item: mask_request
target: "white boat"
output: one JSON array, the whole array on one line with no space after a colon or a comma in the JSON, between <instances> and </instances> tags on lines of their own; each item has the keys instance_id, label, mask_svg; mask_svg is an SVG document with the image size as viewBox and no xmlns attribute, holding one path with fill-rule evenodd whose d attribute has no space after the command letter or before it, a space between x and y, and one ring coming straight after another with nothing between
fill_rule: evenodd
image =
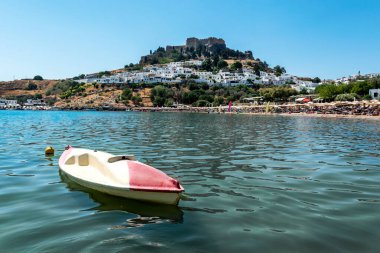
<instances>
[{"instance_id":1,"label":"white boat","mask_svg":"<svg viewBox=\"0 0 380 253\"><path fill-rule=\"evenodd\" d=\"M123 156L117 156L104 152L79 148L75 148L68 146L59 159L59 166L62 172L66 174L69 179L85 187L112 195L133 199L165 204L177 205L179 201L181 192L185 189L180 185L178 181L170 177L161 171L143 163L134 160L134 156L125 155Z\"/></svg>"}]
</instances>

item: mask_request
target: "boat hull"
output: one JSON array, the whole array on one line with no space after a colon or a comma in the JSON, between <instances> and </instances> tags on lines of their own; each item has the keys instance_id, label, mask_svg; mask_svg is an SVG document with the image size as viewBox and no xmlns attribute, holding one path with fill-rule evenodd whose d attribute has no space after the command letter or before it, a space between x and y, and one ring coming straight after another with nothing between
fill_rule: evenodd
<instances>
[{"instance_id":1,"label":"boat hull","mask_svg":"<svg viewBox=\"0 0 380 253\"><path fill-rule=\"evenodd\" d=\"M152 167L137 161L133 161L129 160L128 156L114 156L104 152L81 149L75 149L71 147L63 153L59 161L59 167L63 174L70 180L80 185L90 189L116 196L138 200L163 204L177 205L180 199L180 194L184 189L176 180L168 176L164 173Z\"/></svg>"},{"instance_id":2,"label":"boat hull","mask_svg":"<svg viewBox=\"0 0 380 253\"><path fill-rule=\"evenodd\" d=\"M180 193L166 192L160 192L137 190L133 190L126 188L121 188L109 186L87 181L73 176L61 169L61 170L68 179L78 184L87 188L91 189L111 195L131 199L156 203L172 205L178 205L180 198Z\"/></svg>"}]
</instances>

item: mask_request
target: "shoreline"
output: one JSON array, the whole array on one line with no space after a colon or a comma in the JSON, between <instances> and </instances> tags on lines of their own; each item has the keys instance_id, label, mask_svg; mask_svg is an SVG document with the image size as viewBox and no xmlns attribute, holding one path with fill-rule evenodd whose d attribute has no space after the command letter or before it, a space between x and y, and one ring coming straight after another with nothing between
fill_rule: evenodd
<instances>
[{"instance_id":1,"label":"shoreline","mask_svg":"<svg viewBox=\"0 0 380 253\"><path fill-rule=\"evenodd\" d=\"M231 107L231 112L228 112L228 106L212 107L192 107L176 108L160 107L162 108L147 107L131 108L131 111L152 112L189 112L198 113L221 114L235 114L258 115L269 115L294 116L328 118L345 118L368 119L380 119L380 102L376 101L364 101L362 102L343 102L331 103L309 104L294 104L272 105L239 105Z\"/></svg>"},{"instance_id":2,"label":"shoreline","mask_svg":"<svg viewBox=\"0 0 380 253\"><path fill-rule=\"evenodd\" d=\"M157 109L151 110L78 110L72 109L42 110L24 109L20 110L14 109L8 109L4 110L0 110L1 111L49 111L56 112L65 111L88 112L146 112L153 113L151 112L166 113L191 113L210 114L233 115L240 115L263 116L275 116L294 117L298 117L321 118L328 118L363 119L380 120L380 115L355 115L333 114L320 114L314 113L316 114L304 113L257 113L235 112L209 113L204 111L184 110L155 110Z\"/></svg>"},{"instance_id":3,"label":"shoreline","mask_svg":"<svg viewBox=\"0 0 380 253\"><path fill-rule=\"evenodd\" d=\"M353 115L333 114L318 114L298 113L294 113L288 114L284 113L274 114L258 114L250 113L252 114L246 113L243 114L250 115L271 115L289 117L301 117L320 118L336 118L355 119L365 119L380 120L380 116L364 115Z\"/></svg>"},{"instance_id":4,"label":"shoreline","mask_svg":"<svg viewBox=\"0 0 380 253\"><path fill-rule=\"evenodd\" d=\"M0 110L23 110L46 111L122 111L145 112L175 112L196 113L219 114L242 114L246 115L289 116L304 117L327 118L372 119L380 119L380 102L376 101L366 101L364 102L348 102L332 103L310 104L294 104L272 105L238 105L232 106L230 112L228 112L228 106L210 107L193 107L189 106L179 107L130 107L126 109L122 108L106 107L83 108L77 107L52 107L20 108L0 108Z\"/></svg>"},{"instance_id":5,"label":"shoreline","mask_svg":"<svg viewBox=\"0 0 380 253\"><path fill-rule=\"evenodd\" d=\"M211 114L232 115L241 115L262 116L274 116L295 117L300 117L321 118L335 118L356 119L363 119L380 120L380 115L354 115L332 114L320 114L314 113L316 114L304 113L248 113L230 112L214 113L210 113L202 111L187 111L183 110L183 111L174 110L172 111L168 110L164 110L162 111L153 111L156 112L179 113L192 113ZM136 112L153 112L151 111L133 111Z\"/></svg>"}]
</instances>

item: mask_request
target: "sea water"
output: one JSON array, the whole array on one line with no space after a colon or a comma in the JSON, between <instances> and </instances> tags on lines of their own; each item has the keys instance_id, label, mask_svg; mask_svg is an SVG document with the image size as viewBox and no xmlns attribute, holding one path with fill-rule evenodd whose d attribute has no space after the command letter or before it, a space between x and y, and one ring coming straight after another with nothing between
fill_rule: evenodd
<instances>
[{"instance_id":1,"label":"sea water","mask_svg":"<svg viewBox=\"0 0 380 253\"><path fill-rule=\"evenodd\" d=\"M27 111L0 111L0 252L290 252L380 252L380 120L299 117L176 113L94 112ZM84 188L67 180L59 172L58 159L66 145L105 151L118 155L134 154L138 160L153 166L179 180L186 190L178 207L152 204L115 197ZM51 145L57 150L54 157L45 157L44 148Z\"/></svg>"}]
</instances>

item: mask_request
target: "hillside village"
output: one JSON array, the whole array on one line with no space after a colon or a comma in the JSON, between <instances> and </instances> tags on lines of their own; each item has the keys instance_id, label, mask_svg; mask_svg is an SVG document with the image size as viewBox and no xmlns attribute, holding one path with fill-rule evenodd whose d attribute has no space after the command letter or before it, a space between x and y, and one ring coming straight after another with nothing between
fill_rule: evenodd
<instances>
[{"instance_id":1,"label":"hillside village","mask_svg":"<svg viewBox=\"0 0 380 253\"><path fill-rule=\"evenodd\" d=\"M127 71L106 76L97 77L97 74L86 75L84 79L79 79L78 82L89 83L97 82L103 84L132 83L136 84L141 83L153 84L160 83L167 83L171 84L180 83L184 79L191 79L199 83L206 83L210 85L237 86L235 85L244 84L248 85L252 84L269 85L274 85L278 86L285 85L289 85L298 91L305 90L310 93L312 93L318 84L313 82L300 79L293 75L284 73L277 75L263 71L255 73L253 69L246 65L236 71L231 71L227 69L222 69L215 73L214 72L197 70L196 67L200 67L203 62L199 60L188 60L190 61L177 62L173 62L166 64L144 66L142 71Z\"/></svg>"},{"instance_id":2,"label":"hillside village","mask_svg":"<svg viewBox=\"0 0 380 253\"><path fill-rule=\"evenodd\" d=\"M86 75L77 82L90 83L95 82L105 84L130 83L136 84L141 83L155 84L162 83L174 84L179 83L184 79L191 79L198 83L206 83L210 85L215 85L232 86L242 84L277 85L275 86L289 85L298 91L304 90L309 93L313 92L318 83L311 80L301 79L286 73L285 69L278 66L279 70L275 71L269 67L267 63L253 57L252 51L242 51L229 49L226 45L224 39L211 37L206 39L188 38L185 45L161 47L148 55L142 56L139 65L144 67L138 70L121 70L114 74L108 73L102 76L97 73ZM209 65L213 65L218 67L211 69ZM182 61L175 61L179 59Z\"/></svg>"}]
</instances>

